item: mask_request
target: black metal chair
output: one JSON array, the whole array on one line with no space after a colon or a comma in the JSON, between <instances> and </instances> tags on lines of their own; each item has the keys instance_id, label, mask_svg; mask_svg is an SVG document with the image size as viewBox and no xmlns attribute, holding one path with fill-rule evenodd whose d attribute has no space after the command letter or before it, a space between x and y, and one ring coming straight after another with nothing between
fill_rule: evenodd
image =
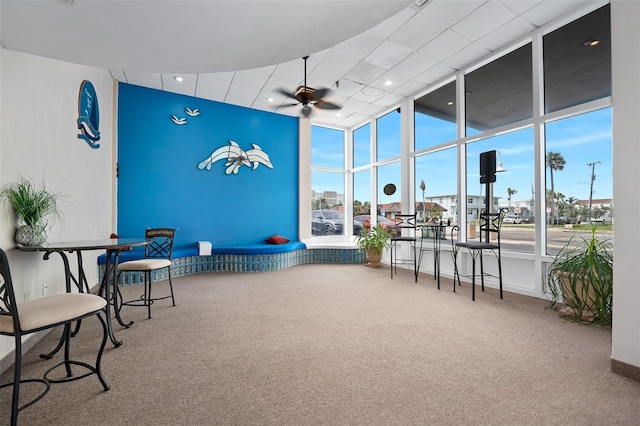
<instances>
[{"instance_id":1,"label":"black metal chair","mask_svg":"<svg viewBox=\"0 0 640 426\"><path fill-rule=\"evenodd\" d=\"M417 228L416 221L416 213L412 214L400 214L395 217L399 222L395 225L396 231L391 237L390 242L391 279L396 272L397 274L397 264L412 264L415 280L417 283L418 269L418 247L416 233ZM397 258L398 244L402 245L402 243L407 243L410 247L413 253L412 257L404 258Z\"/></svg>"},{"instance_id":2,"label":"black metal chair","mask_svg":"<svg viewBox=\"0 0 640 426\"><path fill-rule=\"evenodd\" d=\"M0 388L12 386L12 401L10 413L12 426L17 424L18 413L41 399L49 391L51 383L61 383L80 379L95 374L106 392L109 388L101 372L101 359L107 340L107 332L106 317L103 311L107 303L105 299L97 295L84 293L66 293L47 296L18 304L16 298L6 253L0 248L0 335L13 336L15 340L13 381L0 385ZM22 355L22 337L28 334L57 327L64 326L63 338L65 347L64 360L47 369L42 379L21 379ZM98 316L103 330L102 342L94 365L69 359L70 351L71 324L89 316ZM44 389L34 398L19 406L20 388L21 383L42 383ZM50 378L49 374L64 364L67 377L59 379ZM82 367L81 374L74 374L72 366ZM3 416L8 413L2 410Z\"/></svg>"},{"instance_id":3,"label":"black metal chair","mask_svg":"<svg viewBox=\"0 0 640 426\"><path fill-rule=\"evenodd\" d=\"M144 293L137 299L124 302L121 305L132 306L146 306L148 310L148 319L151 319L151 306L155 301L170 298L174 307L175 301L171 278L172 253L176 229L168 228L148 228L145 233L148 243L145 247L145 259L126 261L118 264L118 276L124 271L133 272L139 272L144 274ZM152 274L160 271L166 268L168 277L170 291L169 295L154 298L151 294L152 280Z\"/></svg>"},{"instance_id":4,"label":"black metal chair","mask_svg":"<svg viewBox=\"0 0 640 426\"><path fill-rule=\"evenodd\" d=\"M440 289L440 267L441 245L442 240L445 238L446 226L441 222L434 224L420 225L421 233L419 248L418 270L419 272L425 252L432 252L433 256L433 260L434 278L437 282L437 288Z\"/></svg>"},{"instance_id":5,"label":"black metal chair","mask_svg":"<svg viewBox=\"0 0 640 426\"><path fill-rule=\"evenodd\" d=\"M486 209L482 210L480 216L480 232L479 241L456 242L453 247L454 265L454 292L456 277L460 285L460 276L457 261L458 254L461 249L468 249L472 260L472 300L475 301L475 292L476 258L480 259L480 275L482 292L484 289L484 276L491 276L499 280L500 299L504 298L503 297L502 266L501 265L501 244L500 240L501 228L504 217L508 212L508 208L503 208L496 212L487 213ZM495 255L497 259L498 272L497 276L489 274L484 272L483 255L484 251L489 251Z\"/></svg>"}]
</instances>

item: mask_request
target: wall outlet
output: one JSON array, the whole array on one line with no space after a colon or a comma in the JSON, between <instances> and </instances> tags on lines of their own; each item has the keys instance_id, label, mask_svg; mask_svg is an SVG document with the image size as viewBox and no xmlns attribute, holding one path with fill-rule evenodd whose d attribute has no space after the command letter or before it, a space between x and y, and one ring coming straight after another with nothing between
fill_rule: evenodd
<instances>
[{"instance_id":1,"label":"wall outlet","mask_svg":"<svg viewBox=\"0 0 640 426\"><path fill-rule=\"evenodd\" d=\"M30 294L27 290L25 293L24 291L23 297L23 301L26 302L30 300Z\"/></svg>"},{"instance_id":2,"label":"wall outlet","mask_svg":"<svg viewBox=\"0 0 640 426\"><path fill-rule=\"evenodd\" d=\"M48 288L46 283L43 283L42 288L42 296L46 296Z\"/></svg>"}]
</instances>

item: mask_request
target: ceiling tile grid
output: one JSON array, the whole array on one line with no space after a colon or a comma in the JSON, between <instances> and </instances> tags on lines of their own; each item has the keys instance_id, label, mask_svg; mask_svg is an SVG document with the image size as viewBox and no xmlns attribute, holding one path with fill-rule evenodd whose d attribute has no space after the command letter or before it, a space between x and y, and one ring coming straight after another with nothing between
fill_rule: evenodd
<instances>
[{"instance_id":1,"label":"ceiling tile grid","mask_svg":"<svg viewBox=\"0 0 640 426\"><path fill-rule=\"evenodd\" d=\"M476 62L514 41L525 37L539 26L590 3L578 0L555 1L515 0L464 0L460 1L432 0L418 10L412 5L374 27L320 52L310 52L307 64L307 86L317 88L327 87L331 90L324 100L343 106L341 110L321 110L313 107L312 123L347 128L358 125L400 103L404 97L417 95L456 71ZM173 79L174 75L130 72L126 70L111 70L113 78L124 82L297 117L302 109L296 100L279 93L278 88L292 94L299 85L305 84L304 61L300 58L278 64L254 69L214 73L183 75L184 80L181 84Z\"/></svg>"}]
</instances>

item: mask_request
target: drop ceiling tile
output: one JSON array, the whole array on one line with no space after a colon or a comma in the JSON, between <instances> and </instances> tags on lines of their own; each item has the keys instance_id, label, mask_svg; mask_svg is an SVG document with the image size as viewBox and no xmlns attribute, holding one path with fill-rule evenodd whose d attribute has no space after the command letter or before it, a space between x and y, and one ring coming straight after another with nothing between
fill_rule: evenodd
<instances>
[{"instance_id":1,"label":"drop ceiling tile","mask_svg":"<svg viewBox=\"0 0 640 426\"><path fill-rule=\"evenodd\" d=\"M238 71L236 72L232 83L233 85L238 84L244 86L261 89L269 78L269 75L265 74L258 73L253 70L246 70L244 71Z\"/></svg>"},{"instance_id":2,"label":"drop ceiling tile","mask_svg":"<svg viewBox=\"0 0 640 426\"><path fill-rule=\"evenodd\" d=\"M483 0L465 0L461 1L439 0L435 0L427 5L420 13L425 14L442 25L448 28L452 26L486 2Z\"/></svg>"},{"instance_id":3,"label":"drop ceiling tile","mask_svg":"<svg viewBox=\"0 0 640 426\"><path fill-rule=\"evenodd\" d=\"M351 99L348 99L342 103L343 109L349 111L359 111L364 108L366 108L369 104L368 102L353 98L349 98Z\"/></svg>"},{"instance_id":4,"label":"drop ceiling tile","mask_svg":"<svg viewBox=\"0 0 640 426\"><path fill-rule=\"evenodd\" d=\"M259 90L255 88L245 86L238 84L231 84L231 85L227 94L227 98L235 98L233 99L239 98L245 100L250 100L250 104L255 100L259 92Z\"/></svg>"},{"instance_id":5,"label":"drop ceiling tile","mask_svg":"<svg viewBox=\"0 0 640 426\"><path fill-rule=\"evenodd\" d=\"M199 76L196 87L198 93L201 91L211 93L226 95L228 91L230 86L230 82L228 82L207 77L206 78L204 74Z\"/></svg>"},{"instance_id":6,"label":"drop ceiling tile","mask_svg":"<svg viewBox=\"0 0 640 426\"><path fill-rule=\"evenodd\" d=\"M275 78L289 82L289 86L293 82L296 87L301 83L304 78L304 63L302 59L295 59L297 60L286 62L287 63L278 64L275 69L270 78ZM309 72L309 68L307 65L308 70Z\"/></svg>"},{"instance_id":7,"label":"drop ceiling tile","mask_svg":"<svg viewBox=\"0 0 640 426\"><path fill-rule=\"evenodd\" d=\"M535 30L535 27L527 20L521 17L518 17L479 40L476 44L492 51L496 51L516 40L523 38Z\"/></svg>"},{"instance_id":8,"label":"drop ceiling tile","mask_svg":"<svg viewBox=\"0 0 640 426\"><path fill-rule=\"evenodd\" d=\"M167 83L163 83L163 90L166 91L174 93L179 94L190 96L195 96L195 88L193 87L174 84Z\"/></svg>"},{"instance_id":9,"label":"drop ceiling tile","mask_svg":"<svg viewBox=\"0 0 640 426\"><path fill-rule=\"evenodd\" d=\"M512 11L499 2L487 2L450 28L471 41L476 41L510 21L514 19L517 15Z\"/></svg>"},{"instance_id":10,"label":"drop ceiling tile","mask_svg":"<svg viewBox=\"0 0 640 426\"><path fill-rule=\"evenodd\" d=\"M225 104L226 103L238 106L250 108L251 104L253 103L253 99L239 97L235 97L227 96L225 100Z\"/></svg>"},{"instance_id":11,"label":"drop ceiling tile","mask_svg":"<svg viewBox=\"0 0 640 426\"><path fill-rule=\"evenodd\" d=\"M335 92L340 95L346 97L350 97L359 91L360 91L363 86L362 85L347 79L343 78L339 80L339 87L335 89Z\"/></svg>"},{"instance_id":12,"label":"drop ceiling tile","mask_svg":"<svg viewBox=\"0 0 640 426\"><path fill-rule=\"evenodd\" d=\"M385 41L372 52L364 59L364 62L368 63L380 68L387 70L391 68L409 56L413 52L408 48L389 41Z\"/></svg>"},{"instance_id":13,"label":"drop ceiling tile","mask_svg":"<svg viewBox=\"0 0 640 426\"><path fill-rule=\"evenodd\" d=\"M388 93L386 94L376 101L377 104L383 105L389 107L397 105L399 105L403 99L403 97L392 93Z\"/></svg>"},{"instance_id":14,"label":"drop ceiling tile","mask_svg":"<svg viewBox=\"0 0 640 426\"><path fill-rule=\"evenodd\" d=\"M532 22L539 27L544 25L558 17L566 14L574 10L583 8L587 2L583 0L567 0L563 1L547 1L540 3L523 14L524 17Z\"/></svg>"},{"instance_id":15,"label":"drop ceiling tile","mask_svg":"<svg viewBox=\"0 0 640 426\"><path fill-rule=\"evenodd\" d=\"M416 13L413 9L406 8L395 15L385 20L367 31L369 33L381 39L387 39L410 20Z\"/></svg>"},{"instance_id":16,"label":"drop ceiling tile","mask_svg":"<svg viewBox=\"0 0 640 426\"><path fill-rule=\"evenodd\" d=\"M435 84L448 76L451 76L456 70L444 64L437 64L437 65L425 71L414 78L416 80L428 84Z\"/></svg>"},{"instance_id":17,"label":"drop ceiling tile","mask_svg":"<svg viewBox=\"0 0 640 426\"><path fill-rule=\"evenodd\" d=\"M518 14L522 14L535 6L541 2L538 0L502 0L502 3Z\"/></svg>"},{"instance_id":18,"label":"drop ceiling tile","mask_svg":"<svg viewBox=\"0 0 640 426\"><path fill-rule=\"evenodd\" d=\"M335 76L336 77L341 77L352 69L358 64L359 60L339 53L332 49L316 67L314 71L321 71Z\"/></svg>"},{"instance_id":19,"label":"drop ceiling tile","mask_svg":"<svg viewBox=\"0 0 640 426\"><path fill-rule=\"evenodd\" d=\"M385 80L391 80L395 82L400 82L409 80L417 75L424 70L432 67L438 63L420 54L415 53L404 60L379 78L382 82ZM375 82L371 84L375 85Z\"/></svg>"},{"instance_id":20,"label":"drop ceiling tile","mask_svg":"<svg viewBox=\"0 0 640 426\"><path fill-rule=\"evenodd\" d=\"M443 61L443 64L455 69L460 69L470 65L480 60L492 52L487 49L482 47L475 44L472 44L455 54L448 58Z\"/></svg>"},{"instance_id":21,"label":"drop ceiling tile","mask_svg":"<svg viewBox=\"0 0 640 426\"><path fill-rule=\"evenodd\" d=\"M229 72L207 73L203 73L198 76L202 77L223 81L228 82L230 83L233 79L235 72L231 71Z\"/></svg>"},{"instance_id":22,"label":"drop ceiling tile","mask_svg":"<svg viewBox=\"0 0 640 426\"><path fill-rule=\"evenodd\" d=\"M152 80L138 77L134 77L127 75L127 82L130 84L159 90L163 89L161 80Z\"/></svg>"},{"instance_id":23,"label":"drop ceiling tile","mask_svg":"<svg viewBox=\"0 0 640 426\"><path fill-rule=\"evenodd\" d=\"M440 62L461 50L471 44L471 42L465 38L451 30L447 30L428 43L417 52L425 57L437 62Z\"/></svg>"},{"instance_id":24,"label":"drop ceiling tile","mask_svg":"<svg viewBox=\"0 0 640 426\"><path fill-rule=\"evenodd\" d=\"M344 76L349 79L358 83L362 83L366 84L374 80L383 74L384 74L385 70L365 62L360 62L357 66Z\"/></svg>"},{"instance_id":25,"label":"drop ceiling tile","mask_svg":"<svg viewBox=\"0 0 640 426\"><path fill-rule=\"evenodd\" d=\"M358 113L365 115L374 117L378 116L388 109L388 107L382 105L374 104L372 103L361 109Z\"/></svg>"},{"instance_id":26,"label":"drop ceiling tile","mask_svg":"<svg viewBox=\"0 0 640 426\"><path fill-rule=\"evenodd\" d=\"M217 93L213 92L209 92L205 90L202 90L198 89L196 95L198 98L205 99L218 102L224 102L224 101L226 94Z\"/></svg>"},{"instance_id":27,"label":"drop ceiling tile","mask_svg":"<svg viewBox=\"0 0 640 426\"><path fill-rule=\"evenodd\" d=\"M362 60L377 47L384 42L384 38L379 37L367 32L365 32L334 46L333 51L356 60Z\"/></svg>"},{"instance_id":28,"label":"drop ceiling tile","mask_svg":"<svg viewBox=\"0 0 640 426\"><path fill-rule=\"evenodd\" d=\"M421 92L429 86L427 84L414 80L410 80L399 87L394 90L393 89L393 93L401 96L408 97L412 96Z\"/></svg>"},{"instance_id":29,"label":"drop ceiling tile","mask_svg":"<svg viewBox=\"0 0 640 426\"><path fill-rule=\"evenodd\" d=\"M420 13L417 13L401 28L389 37L389 41L405 46L411 50L415 51L447 29L446 27L428 16Z\"/></svg>"},{"instance_id":30,"label":"drop ceiling tile","mask_svg":"<svg viewBox=\"0 0 640 426\"><path fill-rule=\"evenodd\" d=\"M132 72L124 70L123 72L124 72L127 77L127 78L132 77L148 80L155 80L160 81L162 80L161 75L160 73L154 73L136 72Z\"/></svg>"}]
</instances>

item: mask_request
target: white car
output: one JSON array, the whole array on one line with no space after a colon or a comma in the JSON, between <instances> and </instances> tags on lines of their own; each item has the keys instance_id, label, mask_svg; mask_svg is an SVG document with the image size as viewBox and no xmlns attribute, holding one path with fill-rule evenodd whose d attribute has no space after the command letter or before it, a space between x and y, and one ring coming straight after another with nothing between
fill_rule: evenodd
<instances>
[{"instance_id":1,"label":"white car","mask_svg":"<svg viewBox=\"0 0 640 426\"><path fill-rule=\"evenodd\" d=\"M517 224L521 224L522 222L522 217L516 214L507 214L504 219L503 222L504 223Z\"/></svg>"}]
</instances>

